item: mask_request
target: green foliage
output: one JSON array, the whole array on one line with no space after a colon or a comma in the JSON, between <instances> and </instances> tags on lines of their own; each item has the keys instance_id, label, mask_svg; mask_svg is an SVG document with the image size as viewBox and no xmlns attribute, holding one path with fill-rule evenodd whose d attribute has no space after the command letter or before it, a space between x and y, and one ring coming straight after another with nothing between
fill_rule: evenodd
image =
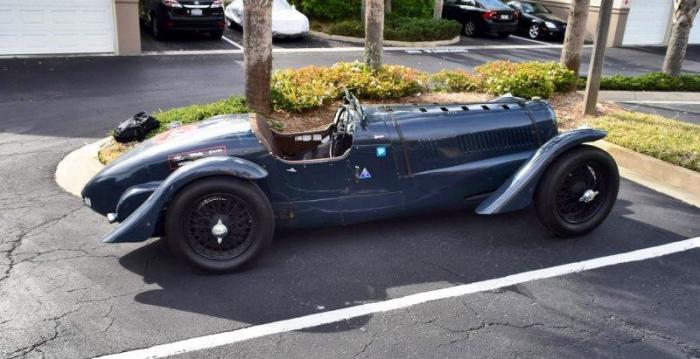
<instances>
[{"instance_id":1,"label":"green foliage","mask_svg":"<svg viewBox=\"0 0 700 359\"><path fill-rule=\"evenodd\" d=\"M234 96L225 99L206 104L197 104L173 109L165 111L160 111L153 116L159 120L161 124L159 128L152 131L149 137L157 133L162 132L167 129L169 124L175 122L179 122L182 124L187 124L203 120L210 117L222 114L244 113L249 112L244 97Z\"/></svg>"},{"instance_id":2,"label":"green foliage","mask_svg":"<svg viewBox=\"0 0 700 359\"><path fill-rule=\"evenodd\" d=\"M361 0L289 0L290 4L294 4L298 9L311 18L322 20L330 20L334 21L344 19L350 19L361 20ZM429 18L432 16L433 6L434 0L392 0L392 13L387 15L387 17L393 16L406 17Z\"/></svg>"},{"instance_id":3,"label":"green foliage","mask_svg":"<svg viewBox=\"0 0 700 359\"><path fill-rule=\"evenodd\" d=\"M677 91L700 92L700 75L696 74L687 74L676 77L672 77L662 73L656 72L635 76L630 76L618 75L603 77L601 81L601 90L639 91ZM586 77L579 78L578 87L585 90L586 82Z\"/></svg>"},{"instance_id":4,"label":"green foliage","mask_svg":"<svg viewBox=\"0 0 700 359\"><path fill-rule=\"evenodd\" d=\"M392 0L392 16L422 18L431 18L433 12L434 0Z\"/></svg>"},{"instance_id":5,"label":"green foliage","mask_svg":"<svg viewBox=\"0 0 700 359\"><path fill-rule=\"evenodd\" d=\"M443 70L430 76L431 87L433 91L440 92L446 92L450 93L459 92L477 91L481 86L479 78L463 70Z\"/></svg>"},{"instance_id":6,"label":"green foliage","mask_svg":"<svg viewBox=\"0 0 700 359\"><path fill-rule=\"evenodd\" d=\"M361 0L299 0L294 2L298 9L311 18L335 21L337 20L353 18L360 19L361 15Z\"/></svg>"},{"instance_id":7,"label":"green foliage","mask_svg":"<svg viewBox=\"0 0 700 359\"><path fill-rule=\"evenodd\" d=\"M611 142L630 149L692 170L700 172L700 126L669 119L658 116L627 112L619 112L597 119L595 125L604 129L609 133L606 139Z\"/></svg>"},{"instance_id":8,"label":"green foliage","mask_svg":"<svg viewBox=\"0 0 700 359\"><path fill-rule=\"evenodd\" d=\"M373 73L363 64L358 62L351 63L338 63L330 67L322 67L310 66L299 69L292 69L277 71L273 74L272 83L272 98L275 109L291 111L300 111L312 109L328 103L341 97L344 88L351 90L358 98L381 99L395 99L412 95L425 90L426 74L420 71L402 66L394 65L383 66L380 71Z\"/></svg>"},{"instance_id":9,"label":"green foliage","mask_svg":"<svg viewBox=\"0 0 700 359\"><path fill-rule=\"evenodd\" d=\"M386 19L384 30L384 40L408 41L412 42L421 41L428 41L447 40L458 36L461 30L461 25L457 22L452 20L400 17L391 17ZM359 20L344 20L329 25L328 30L329 34L364 38L364 24Z\"/></svg>"},{"instance_id":10,"label":"green foliage","mask_svg":"<svg viewBox=\"0 0 700 359\"><path fill-rule=\"evenodd\" d=\"M535 61L519 63L507 61L496 61L476 67L475 71L481 79L482 91L497 95L511 93L515 96L530 98L537 96L545 98L550 98L554 91L561 92L575 89L576 79L572 72L553 62L539 62Z\"/></svg>"}]
</instances>

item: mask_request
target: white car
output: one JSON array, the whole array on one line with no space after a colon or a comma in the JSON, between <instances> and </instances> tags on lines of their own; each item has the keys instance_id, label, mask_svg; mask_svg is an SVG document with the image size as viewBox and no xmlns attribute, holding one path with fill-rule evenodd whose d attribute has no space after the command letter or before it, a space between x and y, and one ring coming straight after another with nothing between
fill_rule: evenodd
<instances>
[{"instance_id":1,"label":"white car","mask_svg":"<svg viewBox=\"0 0 700 359\"><path fill-rule=\"evenodd\" d=\"M308 18L285 0L273 0L272 11L272 35L279 38L286 37L297 37L304 36L309 30L309 22ZM228 26L232 26L235 24L242 28L243 20L243 0L233 0L225 9L225 15Z\"/></svg>"}]
</instances>

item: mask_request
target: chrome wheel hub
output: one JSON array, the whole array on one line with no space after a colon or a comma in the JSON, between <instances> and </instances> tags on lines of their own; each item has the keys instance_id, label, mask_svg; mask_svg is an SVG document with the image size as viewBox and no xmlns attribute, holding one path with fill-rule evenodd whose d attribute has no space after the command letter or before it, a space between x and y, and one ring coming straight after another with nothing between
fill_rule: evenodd
<instances>
[{"instance_id":1,"label":"chrome wheel hub","mask_svg":"<svg viewBox=\"0 0 700 359\"><path fill-rule=\"evenodd\" d=\"M594 191L589 189L588 191L587 189L579 199L580 202L588 203L594 200L595 198L599 193L598 191Z\"/></svg>"},{"instance_id":2,"label":"chrome wheel hub","mask_svg":"<svg viewBox=\"0 0 700 359\"><path fill-rule=\"evenodd\" d=\"M217 238L218 245L219 244L221 244L223 239L228 233L228 229L222 222L220 218L217 223L213 226L211 231L213 236Z\"/></svg>"}]
</instances>

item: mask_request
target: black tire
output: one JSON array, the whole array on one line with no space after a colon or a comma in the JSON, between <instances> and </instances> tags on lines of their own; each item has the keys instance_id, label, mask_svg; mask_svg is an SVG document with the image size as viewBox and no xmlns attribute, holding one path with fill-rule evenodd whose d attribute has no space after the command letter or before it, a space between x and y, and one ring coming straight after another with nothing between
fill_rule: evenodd
<instances>
[{"instance_id":1,"label":"black tire","mask_svg":"<svg viewBox=\"0 0 700 359\"><path fill-rule=\"evenodd\" d=\"M151 31L154 38L158 40L162 40L166 38L166 32L162 25L162 23L158 18L158 17L154 12L151 16L151 21L150 23L151 27Z\"/></svg>"},{"instance_id":2,"label":"black tire","mask_svg":"<svg viewBox=\"0 0 700 359\"><path fill-rule=\"evenodd\" d=\"M222 30L218 30L210 31L209 33L212 39L213 39L217 40L222 38L224 33L224 32L223 28Z\"/></svg>"},{"instance_id":3,"label":"black tire","mask_svg":"<svg viewBox=\"0 0 700 359\"><path fill-rule=\"evenodd\" d=\"M272 208L264 193L254 183L231 177L210 177L192 183L180 190L169 205L165 221L165 229L166 239L173 252L184 257L190 264L208 271L225 272L244 268L258 259L271 244L274 233L274 218ZM226 230L222 236L218 238L213 234L215 225L223 224Z\"/></svg>"},{"instance_id":4,"label":"black tire","mask_svg":"<svg viewBox=\"0 0 700 359\"><path fill-rule=\"evenodd\" d=\"M591 231L601 224L609 214L615 204L619 188L619 174L617 166L613 158L606 152L595 147L582 145L574 148L559 156L548 168L541 179L534 197L534 204L538 218L551 232L560 237L567 237L583 235ZM583 196L587 193L594 197Z\"/></svg>"},{"instance_id":5,"label":"black tire","mask_svg":"<svg viewBox=\"0 0 700 359\"><path fill-rule=\"evenodd\" d=\"M471 20L467 20L463 25L462 29L462 33L466 36L470 37L474 37L478 35L478 33L477 26L475 22Z\"/></svg>"}]
</instances>

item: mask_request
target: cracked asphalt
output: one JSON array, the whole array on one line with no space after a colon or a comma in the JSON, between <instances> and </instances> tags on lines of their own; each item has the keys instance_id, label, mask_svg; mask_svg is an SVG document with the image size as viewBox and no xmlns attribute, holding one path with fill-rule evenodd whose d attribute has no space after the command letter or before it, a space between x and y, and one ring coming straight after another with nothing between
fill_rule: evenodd
<instances>
[{"instance_id":1,"label":"cracked asphalt","mask_svg":"<svg viewBox=\"0 0 700 359\"><path fill-rule=\"evenodd\" d=\"M608 220L594 233L578 239L554 240L537 222L532 210L486 218L465 211L436 213L339 228L279 232L270 252L255 268L238 274L212 275L193 270L170 254L165 245L156 238L145 243L106 245L98 241L113 227L55 184L53 177L57 163L70 151L103 136L114 124L141 110L154 110L214 99L243 91L242 67L239 56L146 57L0 60L0 357L85 358L139 348L376 301L654 246L700 235L700 210L625 180L616 207ZM601 357L665 357L700 358L700 251L693 250L665 257L532 282L508 288L429 303L399 310L182 355L186 357ZM494 52L463 55L423 55L387 54L388 61L426 68L468 66ZM280 54L275 57L275 67L299 66L308 62L327 63L362 54ZM621 63L631 50L618 50L626 55L612 62L608 71L633 68L633 63ZM695 57L688 61L693 69L700 64Z\"/></svg>"}]
</instances>

